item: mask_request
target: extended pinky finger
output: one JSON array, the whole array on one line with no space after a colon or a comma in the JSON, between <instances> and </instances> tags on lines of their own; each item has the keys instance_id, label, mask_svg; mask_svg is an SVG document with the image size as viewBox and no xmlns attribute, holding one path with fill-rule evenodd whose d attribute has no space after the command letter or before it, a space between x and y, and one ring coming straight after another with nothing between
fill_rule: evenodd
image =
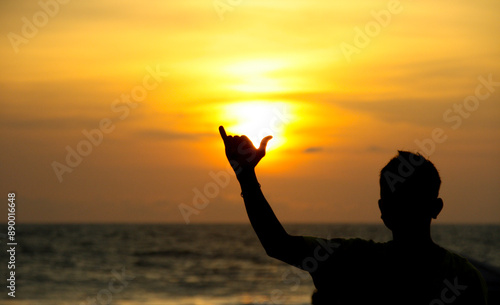
<instances>
[{"instance_id":1,"label":"extended pinky finger","mask_svg":"<svg viewBox=\"0 0 500 305\"><path fill-rule=\"evenodd\" d=\"M228 137L225 130L223 126L220 126L219 128L219 132L221 136L221 137L225 142L227 138Z\"/></svg>"}]
</instances>

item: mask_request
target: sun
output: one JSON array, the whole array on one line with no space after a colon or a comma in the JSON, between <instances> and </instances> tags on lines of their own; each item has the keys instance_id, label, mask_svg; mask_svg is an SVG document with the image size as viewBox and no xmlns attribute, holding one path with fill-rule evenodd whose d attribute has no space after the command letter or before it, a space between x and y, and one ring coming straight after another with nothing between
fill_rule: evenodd
<instances>
[{"instance_id":1,"label":"sun","mask_svg":"<svg viewBox=\"0 0 500 305\"><path fill-rule=\"evenodd\" d=\"M293 113L293 104L285 102L255 101L248 101L244 102L232 103L224 106L224 118L227 123L226 129L228 134L237 135L246 135L258 149L262 139L270 134L274 138L268 143L267 150L272 150L281 146L286 142L287 132L287 127L293 122L295 117Z\"/></svg>"}]
</instances>

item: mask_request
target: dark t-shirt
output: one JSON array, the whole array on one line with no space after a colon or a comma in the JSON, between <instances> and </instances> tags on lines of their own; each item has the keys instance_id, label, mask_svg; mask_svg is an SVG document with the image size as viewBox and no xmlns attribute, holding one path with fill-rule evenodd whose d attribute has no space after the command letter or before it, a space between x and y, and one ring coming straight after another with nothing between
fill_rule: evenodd
<instances>
[{"instance_id":1,"label":"dark t-shirt","mask_svg":"<svg viewBox=\"0 0 500 305\"><path fill-rule=\"evenodd\" d=\"M310 237L303 237L309 255L299 263L301 268L310 272L316 288L312 298L314 305L327 304L331 305L360 304L381 304L388 305L392 304L405 305L413 304L438 305L450 304L457 305L481 305L486 304L486 285L480 273L464 258L436 245L422 251L406 252L395 246L393 242L381 243L359 239L334 239L328 240Z\"/></svg>"}]
</instances>

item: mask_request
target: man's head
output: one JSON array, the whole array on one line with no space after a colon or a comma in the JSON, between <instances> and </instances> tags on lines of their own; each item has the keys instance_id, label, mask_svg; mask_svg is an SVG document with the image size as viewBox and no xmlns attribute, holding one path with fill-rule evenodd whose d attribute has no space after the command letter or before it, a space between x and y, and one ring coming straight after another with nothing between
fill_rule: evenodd
<instances>
[{"instance_id":1,"label":"man's head","mask_svg":"<svg viewBox=\"0 0 500 305\"><path fill-rule=\"evenodd\" d=\"M379 206L383 220L387 227L392 230L411 229L416 229L421 226L430 224L431 218L436 218L443 206L442 200L438 197L441 181L438 172L432 163L420 155L405 151L399 151L399 155L395 157L381 170L380 179L380 195Z\"/></svg>"}]
</instances>

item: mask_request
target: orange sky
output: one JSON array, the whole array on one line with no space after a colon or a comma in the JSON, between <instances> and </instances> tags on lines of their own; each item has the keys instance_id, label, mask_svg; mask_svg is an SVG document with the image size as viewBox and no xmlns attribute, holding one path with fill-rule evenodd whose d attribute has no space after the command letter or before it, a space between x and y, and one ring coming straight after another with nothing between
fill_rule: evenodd
<instances>
[{"instance_id":1,"label":"orange sky","mask_svg":"<svg viewBox=\"0 0 500 305\"><path fill-rule=\"evenodd\" d=\"M0 5L0 24L4 37L0 44L0 93L2 193L17 192L19 222L186 222L247 222L235 177L229 174L217 128L223 124L229 133L246 133L255 141L271 132L274 136L267 155L257 169L264 191L280 219L285 222L378 222L378 172L399 149L420 151L435 163L443 180L441 194L446 206L438 221L442 223L461 222L500 223L500 47L498 36L500 5L498 1L310 1L198 1L127 3L120 1L43 1L41 6L38 1L5 2ZM68 157L68 150L80 155Z\"/></svg>"}]
</instances>

